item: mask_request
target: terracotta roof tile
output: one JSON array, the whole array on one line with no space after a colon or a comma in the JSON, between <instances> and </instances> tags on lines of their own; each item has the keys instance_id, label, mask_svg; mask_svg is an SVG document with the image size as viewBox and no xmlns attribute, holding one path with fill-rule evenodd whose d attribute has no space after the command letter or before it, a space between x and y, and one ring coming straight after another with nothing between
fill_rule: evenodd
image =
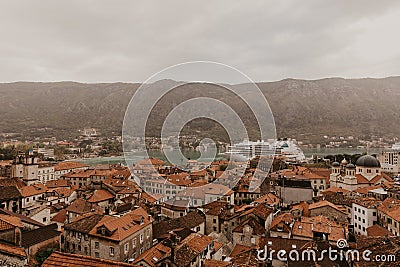
<instances>
[{"instance_id":1,"label":"terracotta roof tile","mask_svg":"<svg viewBox=\"0 0 400 267\"><path fill-rule=\"evenodd\" d=\"M21 214L12 212L8 210L4 209L0 209L0 214L4 214L16 217L18 217L23 223L32 225L40 227L45 225L32 219L31 218Z\"/></svg>"},{"instance_id":2,"label":"terracotta roof tile","mask_svg":"<svg viewBox=\"0 0 400 267\"><path fill-rule=\"evenodd\" d=\"M95 203L102 202L102 201L114 199L114 195L112 194L108 191L104 189L97 189L99 190L95 190L91 197L87 200L90 203Z\"/></svg>"},{"instance_id":3,"label":"terracotta roof tile","mask_svg":"<svg viewBox=\"0 0 400 267\"><path fill-rule=\"evenodd\" d=\"M56 180L51 180L46 182L45 184L48 188L63 187L68 187L70 183L69 182L68 180L60 179Z\"/></svg>"},{"instance_id":4,"label":"terracotta roof tile","mask_svg":"<svg viewBox=\"0 0 400 267\"><path fill-rule=\"evenodd\" d=\"M377 207L378 211L380 211L384 213L388 216L389 216L400 223L400 200L399 200L392 198L386 198L382 203L382 204Z\"/></svg>"},{"instance_id":5,"label":"terracotta roof tile","mask_svg":"<svg viewBox=\"0 0 400 267\"><path fill-rule=\"evenodd\" d=\"M142 261L146 262L149 266L156 267L158 262L163 259L169 256L171 252L171 248L167 246L162 243L158 243L158 244L152 247L148 250L147 250L143 253L137 258L135 260L133 264L138 264Z\"/></svg>"},{"instance_id":6,"label":"terracotta roof tile","mask_svg":"<svg viewBox=\"0 0 400 267\"><path fill-rule=\"evenodd\" d=\"M63 161L65 162L61 162L55 165L55 171L70 170L82 168L89 167L88 165L79 162L73 161Z\"/></svg>"},{"instance_id":7,"label":"terracotta roof tile","mask_svg":"<svg viewBox=\"0 0 400 267\"><path fill-rule=\"evenodd\" d=\"M0 186L0 201L4 200L17 199L22 197L21 193L20 192L16 186Z\"/></svg>"},{"instance_id":8,"label":"terracotta roof tile","mask_svg":"<svg viewBox=\"0 0 400 267\"><path fill-rule=\"evenodd\" d=\"M152 221L149 217L147 212L141 207L122 216L123 217L104 216L97 224L88 234L99 236L103 238L120 241L140 230L152 223ZM103 227L107 228L111 233L112 232L111 236L104 236L98 233L97 234L97 229ZM139 221L143 220L142 225Z\"/></svg>"},{"instance_id":9,"label":"terracotta roof tile","mask_svg":"<svg viewBox=\"0 0 400 267\"><path fill-rule=\"evenodd\" d=\"M192 211L187 214L187 215L174 219L167 221L162 221L154 225L153 230L154 238L158 238L174 229L183 228L191 229L205 222L205 216L199 211Z\"/></svg>"},{"instance_id":10,"label":"terracotta roof tile","mask_svg":"<svg viewBox=\"0 0 400 267\"><path fill-rule=\"evenodd\" d=\"M390 236L393 234L390 231L383 227L377 224L371 226L367 228L366 227L367 235L370 236L376 237L381 236Z\"/></svg>"},{"instance_id":11,"label":"terracotta roof tile","mask_svg":"<svg viewBox=\"0 0 400 267\"><path fill-rule=\"evenodd\" d=\"M125 263L108 260L86 256L75 254L71 254L63 253L55 251L48 257L42 265L42 267L74 267L78 266L93 267L113 267L132 266L132 264Z\"/></svg>"},{"instance_id":12,"label":"terracotta roof tile","mask_svg":"<svg viewBox=\"0 0 400 267\"><path fill-rule=\"evenodd\" d=\"M270 205L278 205L280 202L280 198L276 196L272 193L269 193L262 196L255 200L253 201L256 203L262 203Z\"/></svg>"},{"instance_id":13,"label":"terracotta roof tile","mask_svg":"<svg viewBox=\"0 0 400 267\"><path fill-rule=\"evenodd\" d=\"M0 214L0 230L12 229L13 228L17 227L22 228L23 226L21 222L21 219L15 216L6 215L4 214Z\"/></svg>"},{"instance_id":14,"label":"terracotta roof tile","mask_svg":"<svg viewBox=\"0 0 400 267\"><path fill-rule=\"evenodd\" d=\"M60 223L64 224L66 220L66 209L63 209L59 211L51 220L51 221Z\"/></svg>"},{"instance_id":15,"label":"terracotta roof tile","mask_svg":"<svg viewBox=\"0 0 400 267\"><path fill-rule=\"evenodd\" d=\"M67 212L70 212L78 214L82 214L93 211L94 210L101 210L101 208L97 205L94 203L90 203L86 201L83 199L78 198L66 208Z\"/></svg>"},{"instance_id":16,"label":"terracotta roof tile","mask_svg":"<svg viewBox=\"0 0 400 267\"><path fill-rule=\"evenodd\" d=\"M8 254L14 255L20 258L26 258L27 256L25 252L24 248L15 246L9 244L1 243L0 241L0 252Z\"/></svg>"},{"instance_id":17,"label":"terracotta roof tile","mask_svg":"<svg viewBox=\"0 0 400 267\"><path fill-rule=\"evenodd\" d=\"M192 233L181 242L181 244L184 244L188 246L191 250L197 252L195 253L199 254L203 251L212 243L213 239L210 237L202 234L196 233ZM182 245L178 245L176 249L177 253Z\"/></svg>"},{"instance_id":18,"label":"terracotta roof tile","mask_svg":"<svg viewBox=\"0 0 400 267\"><path fill-rule=\"evenodd\" d=\"M315 203L310 204L308 208L310 210L316 209L319 208L328 206L334 209L335 209L340 212L345 213L345 212L342 207L337 206L334 204L326 200L322 200Z\"/></svg>"}]
</instances>

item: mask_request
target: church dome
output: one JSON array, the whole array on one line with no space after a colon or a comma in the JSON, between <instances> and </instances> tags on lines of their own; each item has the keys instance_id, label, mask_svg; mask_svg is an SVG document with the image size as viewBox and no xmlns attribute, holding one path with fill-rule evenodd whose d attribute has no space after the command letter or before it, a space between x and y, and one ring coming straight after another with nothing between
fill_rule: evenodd
<instances>
[{"instance_id":1,"label":"church dome","mask_svg":"<svg viewBox=\"0 0 400 267\"><path fill-rule=\"evenodd\" d=\"M348 163L348 162L345 158L341 161L341 165L347 165Z\"/></svg>"},{"instance_id":2,"label":"church dome","mask_svg":"<svg viewBox=\"0 0 400 267\"><path fill-rule=\"evenodd\" d=\"M356 166L365 167L381 167L380 162L374 157L370 155L365 155L358 158L358 160L356 162Z\"/></svg>"},{"instance_id":3,"label":"church dome","mask_svg":"<svg viewBox=\"0 0 400 267\"><path fill-rule=\"evenodd\" d=\"M332 165L332 167L337 167L341 165L337 162L333 162Z\"/></svg>"},{"instance_id":4,"label":"church dome","mask_svg":"<svg viewBox=\"0 0 400 267\"><path fill-rule=\"evenodd\" d=\"M346 168L349 169L354 169L357 167L351 163L350 163L346 165Z\"/></svg>"}]
</instances>

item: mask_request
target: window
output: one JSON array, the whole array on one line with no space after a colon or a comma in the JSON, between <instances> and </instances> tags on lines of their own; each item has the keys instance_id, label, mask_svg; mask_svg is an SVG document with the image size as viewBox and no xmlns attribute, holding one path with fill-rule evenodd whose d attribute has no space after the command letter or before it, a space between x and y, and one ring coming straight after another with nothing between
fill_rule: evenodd
<instances>
[{"instance_id":1,"label":"window","mask_svg":"<svg viewBox=\"0 0 400 267\"><path fill-rule=\"evenodd\" d=\"M376 216L376 212L373 212L373 216Z\"/></svg>"},{"instance_id":2,"label":"window","mask_svg":"<svg viewBox=\"0 0 400 267\"><path fill-rule=\"evenodd\" d=\"M81 251L81 245L78 245L78 251Z\"/></svg>"},{"instance_id":3,"label":"window","mask_svg":"<svg viewBox=\"0 0 400 267\"><path fill-rule=\"evenodd\" d=\"M45 217L42 219L44 223L45 221L46 223L47 218Z\"/></svg>"},{"instance_id":4,"label":"window","mask_svg":"<svg viewBox=\"0 0 400 267\"><path fill-rule=\"evenodd\" d=\"M95 252L95 257L98 258L99 258L99 252Z\"/></svg>"},{"instance_id":5,"label":"window","mask_svg":"<svg viewBox=\"0 0 400 267\"><path fill-rule=\"evenodd\" d=\"M87 256L88 252L88 247L86 246L85 245L84 250L84 251Z\"/></svg>"},{"instance_id":6,"label":"window","mask_svg":"<svg viewBox=\"0 0 400 267\"><path fill-rule=\"evenodd\" d=\"M140 234L140 243L144 242L143 241L143 234Z\"/></svg>"},{"instance_id":7,"label":"window","mask_svg":"<svg viewBox=\"0 0 400 267\"><path fill-rule=\"evenodd\" d=\"M136 247L136 238L132 240L132 244L133 248Z\"/></svg>"},{"instance_id":8,"label":"window","mask_svg":"<svg viewBox=\"0 0 400 267\"><path fill-rule=\"evenodd\" d=\"M214 217L213 221L214 225L216 223L216 219Z\"/></svg>"},{"instance_id":9,"label":"window","mask_svg":"<svg viewBox=\"0 0 400 267\"><path fill-rule=\"evenodd\" d=\"M99 242L95 242L95 248L98 249L99 247Z\"/></svg>"},{"instance_id":10,"label":"window","mask_svg":"<svg viewBox=\"0 0 400 267\"><path fill-rule=\"evenodd\" d=\"M114 247L110 247L110 256L114 256L114 251L115 253L114 248Z\"/></svg>"},{"instance_id":11,"label":"window","mask_svg":"<svg viewBox=\"0 0 400 267\"><path fill-rule=\"evenodd\" d=\"M129 243L126 243L124 249L126 254L127 252L128 254L129 248Z\"/></svg>"}]
</instances>

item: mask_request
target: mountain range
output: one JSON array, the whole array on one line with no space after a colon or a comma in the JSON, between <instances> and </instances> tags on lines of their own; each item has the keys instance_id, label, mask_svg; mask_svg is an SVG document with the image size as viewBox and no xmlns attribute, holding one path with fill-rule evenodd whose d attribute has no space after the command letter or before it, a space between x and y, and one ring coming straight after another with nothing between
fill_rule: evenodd
<instances>
[{"instance_id":1,"label":"mountain range","mask_svg":"<svg viewBox=\"0 0 400 267\"><path fill-rule=\"evenodd\" d=\"M277 129L278 137L292 137L303 140L314 140L324 135L361 136L377 135L384 137L398 136L400 132L400 77L389 77L378 79L369 78L357 79L329 78L316 80L287 79L274 82L261 82L257 84L268 101L274 116ZM80 130L86 127L96 128L105 135L117 135L121 133L123 119L127 105L140 84L136 83L101 83L93 84L70 82L41 83L37 82L0 83L0 133L17 133L23 136L55 136L61 138L77 136ZM257 135L257 129L250 111L243 102L234 95L207 84L192 84L175 90L164 97L155 107L147 128L150 133L157 134L162 124L163 119L173 107L185 100L198 96L210 96L229 103L241 116L252 134ZM192 124L189 129L198 132L207 129L219 134L218 126L204 127L206 122L201 120ZM157 82L170 87L175 81L165 80Z\"/></svg>"}]
</instances>

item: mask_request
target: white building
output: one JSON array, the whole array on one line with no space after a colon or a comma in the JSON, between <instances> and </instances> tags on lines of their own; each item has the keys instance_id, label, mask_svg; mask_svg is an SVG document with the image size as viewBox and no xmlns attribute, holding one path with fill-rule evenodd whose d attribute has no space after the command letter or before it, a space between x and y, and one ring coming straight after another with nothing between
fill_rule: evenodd
<instances>
[{"instance_id":1,"label":"white building","mask_svg":"<svg viewBox=\"0 0 400 267\"><path fill-rule=\"evenodd\" d=\"M361 235L367 235L366 229L371 226L378 222L377 211L377 207L381 202L374 198L360 198L355 201L352 205L352 217L351 222L354 226L354 233Z\"/></svg>"},{"instance_id":2,"label":"white building","mask_svg":"<svg viewBox=\"0 0 400 267\"><path fill-rule=\"evenodd\" d=\"M55 178L55 168L53 164L49 163L39 163L38 166L38 180L42 183L44 184L45 183L48 181L56 179Z\"/></svg>"},{"instance_id":3,"label":"white building","mask_svg":"<svg viewBox=\"0 0 400 267\"><path fill-rule=\"evenodd\" d=\"M54 174L55 180L57 180L61 178L61 176L73 171L85 170L89 168L89 166L85 164L79 162L71 161L63 161L65 162L60 162L54 166Z\"/></svg>"},{"instance_id":4,"label":"white building","mask_svg":"<svg viewBox=\"0 0 400 267\"><path fill-rule=\"evenodd\" d=\"M399 160L400 150L388 150L390 151L385 151L376 156L381 163L382 171L393 173L398 173L400 169L400 162Z\"/></svg>"}]
</instances>

